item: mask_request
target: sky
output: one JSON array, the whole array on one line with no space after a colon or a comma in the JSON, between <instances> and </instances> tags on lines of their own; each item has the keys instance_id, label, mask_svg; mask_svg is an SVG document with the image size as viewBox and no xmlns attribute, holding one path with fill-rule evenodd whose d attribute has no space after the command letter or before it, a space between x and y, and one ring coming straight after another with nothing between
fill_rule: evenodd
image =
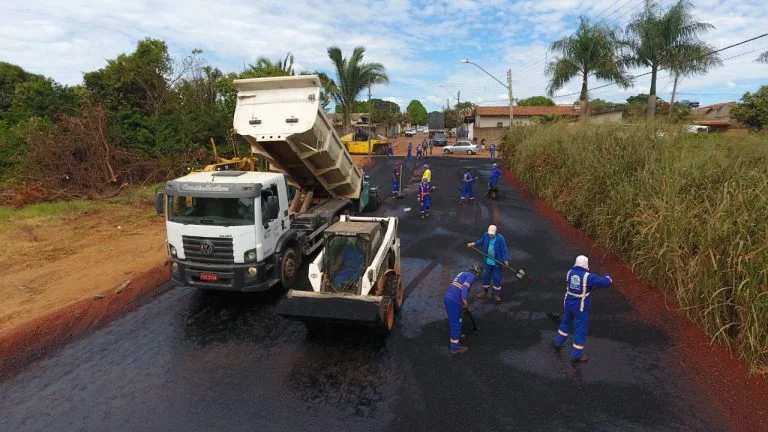
<instances>
[{"instance_id":1,"label":"sky","mask_svg":"<svg viewBox=\"0 0 768 432\"><path fill-rule=\"evenodd\" d=\"M484 106L508 104L507 89L473 65L460 62L466 57L504 83L508 69L512 70L514 99L546 94L545 64L554 57L546 49L551 42L574 33L581 14L593 21L623 28L632 16L642 8L642 0L434 0L430 1L400 0L189 0L181 1L159 0L0 0L0 60L16 64L31 72L46 75L65 85L81 84L83 73L103 67L108 59L134 51L137 41L146 37L163 39L176 59L181 59L195 49L201 49L207 62L225 72L238 71L262 55L276 60L292 52L297 70L322 70L334 76L326 53L329 46L339 46L346 55L356 46L366 47L365 60L384 64L391 84L372 86L372 97L396 102L404 109L411 99L418 99L432 112L458 99ZM761 52L768 51L768 36L722 52L725 65L702 76L682 80L678 100L700 101L701 105L737 100L747 91L754 91L768 82L768 65L753 62ZM692 0L697 18L716 27L702 38L718 49L768 32L768 3L763 0ZM649 93L650 76L638 78L633 88L623 89L613 86L594 90L590 96L620 103L637 93ZM560 104L574 103L581 83L573 80L553 99ZM667 72L660 72L657 83L659 96L669 101L672 84ZM591 80L590 88L608 83ZM631 74L643 74L648 69L635 69ZM673 0L658 0L666 7Z\"/></svg>"}]
</instances>

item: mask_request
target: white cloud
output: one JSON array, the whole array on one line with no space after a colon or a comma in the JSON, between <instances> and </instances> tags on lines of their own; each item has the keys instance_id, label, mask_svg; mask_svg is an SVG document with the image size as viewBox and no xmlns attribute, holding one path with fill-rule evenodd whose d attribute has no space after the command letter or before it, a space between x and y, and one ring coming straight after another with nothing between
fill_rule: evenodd
<instances>
[{"instance_id":1,"label":"white cloud","mask_svg":"<svg viewBox=\"0 0 768 432\"><path fill-rule=\"evenodd\" d=\"M226 71L238 70L258 57L283 58L288 51L293 52L299 69L332 71L326 52L328 46L339 45L346 54L356 45L366 46L366 60L385 64L392 84L373 87L373 96L404 104L413 99L422 100L429 111L443 106L448 96L453 104L460 90L462 100L480 101L484 104L504 104L507 97L504 87L473 66L458 62L466 56L506 83L506 70L512 67L514 98L546 94L545 63L553 58L545 51L549 43L574 31L577 17L584 12L594 21L622 25L642 6L642 2L607 2L595 0L435 0L427 3L410 0L300 0L288 3L282 0L229 0L218 2L187 0L183 5L167 0L104 1L72 0L31 0L4 5L0 20L0 58L67 84L79 83L84 73L104 66L106 60L134 49L137 40L147 37L165 39L175 57L180 57L200 47L212 64ZM713 46L722 47L759 34L768 13L768 6L762 1L695 0L697 17L718 27L705 38ZM727 99L768 80L768 66L752 62L759 52L732 59L703 77L684 79L679 88L689 98ZM614 86L594 90L591 96L621 101L631 94L649 91L649 79L643 76L632 89L624 90ZM759 48L768 49L768 38L723 52L723 58ZM581 82L571 82L559 94L573 93L580 90ZM660 73L659 90L671 91L666 73ZM572 95L556 99L558 103L571 102L577 98ZM590 88L606 84L591 80Z\"/></svg>"}]
</instances>

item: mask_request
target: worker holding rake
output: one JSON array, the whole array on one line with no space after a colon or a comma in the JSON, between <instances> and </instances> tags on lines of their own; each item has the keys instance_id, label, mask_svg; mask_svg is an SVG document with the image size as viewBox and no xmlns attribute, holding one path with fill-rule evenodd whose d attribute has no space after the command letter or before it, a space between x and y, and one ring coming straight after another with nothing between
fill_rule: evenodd
<instances>
[{"instance_id":1,"label":"worker holding rake","mask_svg":"<svg viewBox=\"0 0 768 432\"><path fill-rule=\"evenodd\" d=\"M496 303L501 303L503 295L501 287L501 275L502 265L508 267L509 254L505 239L501 234L497 234L497 227L494 225L490 225L486 233L478 240L474 242L466 243L469 248L478 248L486 257L483 268L482 283L483 292L476 296L477 299L483 299L488 297L491 281L493 281L493 292L492 296Z\"/></svg>"},{"instance_id":2,"label":"worker holding rake","mask_svg":"<svg viewBox=\"0 0 768 432\"><path fill-rule=\"evenodd\" d=\"M558 349L562 347L568 337L571 330L573 330L573 340L571 354L571 362L574 364L587 361L587 357L583 354L584 346L586 341L591 302L590 296L594 287L610 287L613 281L607 272L601 276L589 272L588 257L581 255L576 258L574 266L568 272L566 278L566 292L564 300L564 312L559 329L554 338L553 346Z\"/></svg>"}]
</instances>

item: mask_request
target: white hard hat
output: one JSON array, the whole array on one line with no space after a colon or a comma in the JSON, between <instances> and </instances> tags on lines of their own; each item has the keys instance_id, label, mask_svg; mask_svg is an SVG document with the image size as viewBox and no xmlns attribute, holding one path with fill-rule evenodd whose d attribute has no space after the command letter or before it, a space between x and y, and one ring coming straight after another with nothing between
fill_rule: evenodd
<instances>
[{"instance_id":1,"label":"white hard hat","mask_svg":"<svg viewBox=\"0 0 768 432\"><path fill-rule=\"evenodd\" d=\"M574 266L580 267L589 270L588 259L587 257L583 255L579 255L576 259Z\"/></svg>"},{"instance_id":2,"label":"white hard hat","mask_svg":"<svg viewBox=\"0 0 768 432\"><path fill-rule=\"evenodd\" d=\"M494 163L493 162L492 167L496 168L494 167L497 167L497 165L498 164Z\"/></svg>"},{"instance_id":3,"label":"white hard hat","mask_svg":"<svg viewBox=\"0 0 768 432\"><path fill-rule=\"evenodd\" d=\"M497 228L495 225L491 225L488 227L488 231L487 231L489 235L495 235L497 232Z\"/></svg>"}]
</instances>

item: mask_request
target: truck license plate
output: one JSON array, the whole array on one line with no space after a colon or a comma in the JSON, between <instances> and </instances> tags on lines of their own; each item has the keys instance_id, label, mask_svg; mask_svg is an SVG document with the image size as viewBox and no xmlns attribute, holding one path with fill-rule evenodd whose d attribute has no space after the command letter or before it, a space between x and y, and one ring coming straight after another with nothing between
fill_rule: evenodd
<instances>
[{"instance_id":1,"label":"truck license plate","mask_svg":"<svg viewBox=\"0 0 768 432\"><path fill-rule=\"evenodd\" d=\"M211 273L203 272L201 273L200 274L200 280L203 281L217 281L218 279L218 274L214 273Z\"/></svg>"}]
</instances>

